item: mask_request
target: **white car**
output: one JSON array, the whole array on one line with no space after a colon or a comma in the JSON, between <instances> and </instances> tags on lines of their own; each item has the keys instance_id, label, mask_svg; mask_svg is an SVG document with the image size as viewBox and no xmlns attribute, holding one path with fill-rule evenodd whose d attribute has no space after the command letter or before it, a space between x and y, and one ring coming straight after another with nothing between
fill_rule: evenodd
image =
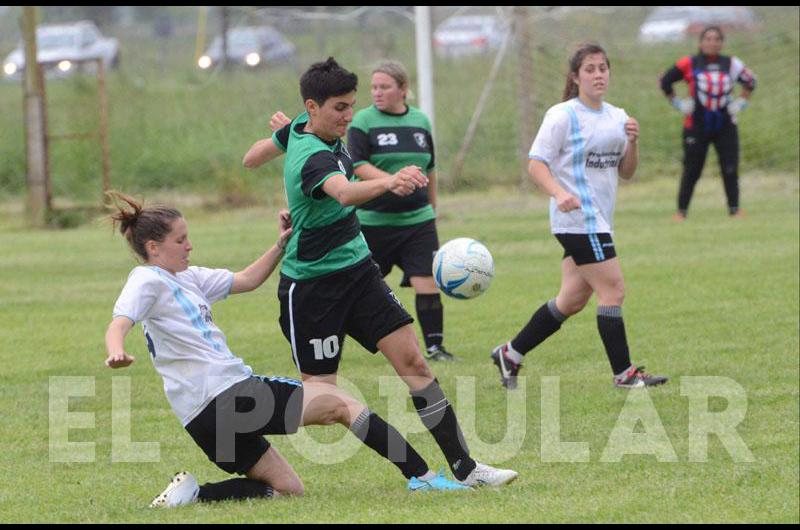
<instances>
[{"instance_id":1,"label":"white car","mask_svg":"<svg viewBox=\"0 0 800 530\"><path fill-rule=\"evenodd\" d=\"M509 28L495 16L483 15L461 15L451 17L443 21L436 29L433 35L433 41L434 49L438 56L445 57L455 57L479 54L483 54L500 47L504 37Z\"/></svg>"},{"instance_id":2,"label":"white car","mask_svg":"<svg viewBox=\"0 0 800 530\"><path fill-rule=\"evenodd\" d=\"M120 59L119 43L116 39L103 37L95 25L89 21L81 21L70 24L58 25L46 25L37 27L37 62L45 66L47 77L66 77L78 70L84 70L82 61L93 59L101 59L105 68L109 69L118 66ZM20 80L25 67L24 44L20 43L18 47L7 56L3 62L3 73L6 80Z\"/></svg>"},{"instance_id":3,"label":"white car","mask_svg":"<svg viewBox=\"0 0 800 530\"><path fill-rule=\"evenodd\" d=\"M754 14L748 8L740 6L715 6L711 7L697 6L662 6L653 10L639 29L638 41L644 43L673 42L679 42L691 36L696 36L708 25L719 25L724 31L735 30L753 30L757 28L758 21Z\"/></svg>"}]
</instances>

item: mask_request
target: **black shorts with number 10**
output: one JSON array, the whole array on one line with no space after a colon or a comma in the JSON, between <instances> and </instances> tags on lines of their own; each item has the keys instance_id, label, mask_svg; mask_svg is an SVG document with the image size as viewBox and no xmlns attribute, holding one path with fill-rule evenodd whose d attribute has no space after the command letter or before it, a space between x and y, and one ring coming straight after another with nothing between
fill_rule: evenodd
<instances>
[{"instance_id":1,"label":"black shorts with number 10","mask_svg":"<svg viewBox=\"0 0 800 530\"><path fill-rule=\"evenodd\" d=\"M281 275L278 290L278 296L281 308L280 323L283 333L291 345L294 361L301 373L311 375L337 374L345 335L349 335L372 353L378 352L377 342L398 329L414 321L382 278L378 265L370 258L350 268L318 279L300 281Z\"/></svg>"}]
</instances>

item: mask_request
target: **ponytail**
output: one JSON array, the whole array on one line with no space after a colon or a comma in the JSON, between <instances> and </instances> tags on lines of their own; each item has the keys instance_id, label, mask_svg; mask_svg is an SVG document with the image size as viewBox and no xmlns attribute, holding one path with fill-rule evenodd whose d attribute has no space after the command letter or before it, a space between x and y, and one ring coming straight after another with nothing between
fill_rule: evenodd
<instances>
[{"instance_id":1,"label":"ponytail","mask_svg":"<svg viewBox=\"0 0 800 530\"><path fill-rule=\"evenodd\" d=\"M105 193L112 203L110 207L113 211L109 217L115 230L119 223L119 231L126 239L130 247L141 260L146 262L148 257L145 245L148 241L162 242L171 231L173 221L182 217L181 213L176 209L170 207L162 206L147 208L128 195L113 190Z\"/></svg>"}]
</instances>

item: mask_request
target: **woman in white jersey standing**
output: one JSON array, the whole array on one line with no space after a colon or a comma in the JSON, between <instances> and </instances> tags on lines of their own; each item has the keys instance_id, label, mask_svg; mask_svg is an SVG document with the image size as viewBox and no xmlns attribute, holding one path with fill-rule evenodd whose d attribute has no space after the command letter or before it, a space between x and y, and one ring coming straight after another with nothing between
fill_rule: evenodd
<instances>
[{"instance_id":1,"label":"woman in white jersey standing","mask_svg":"<svg viewBox=\"0 0 800 530\"><path fill-rule=\"evenodd\" d=\"M290 465L263 436L294 433L300 425L344 425L368 446L396 465L409 481L409 490L454 490L467 488L431 471L421 457L396 430L368 408L333 385L318 382L306 383L282 377L261 377L228 349L226 336L212 319L211 304L230 295L255 290L269 277L279 263L292 229L288 211L281 211L278 242L250 265L240 272L189 266L190 243L187 223L177 209L162 206L145 208L127 195L112 193L117 209L111 217L143 264L133 269L115 305L113 319L106 332L107 367L125 368L135 361L124 349L124 338L137 322L141 322L154 367L163 379L166 397L183 426L212 462L228 473L247 476L199 486L191 473L178 473L165 491L151 503L155 507L232 499L271 497L276 494L302 495L304 486Z\"/></svg>"},{"instance_id":2,"label":"woman in white jersey standing","mask_svg":"<svg viewBox=\"0 0 800 530\"><path fill-rule=\"evenodd\" d=\"M500 372L502 385L513 390L524 356L558 330L566 319L582 310L595 292L598 299L597 326L612 368L614 386L625 388L663 384L668 378L648 374L631 363L622 315L624 280L612 238L613 219L618 177L630 179L637 169L639 124L622 110L603 101L609 87L610 63L602 47L585 43L571 56L562 103L549 108L529 152L529 172L536 184L550 196L551 231L564 249L561 287L557 296L540 307L515 338L494 348L491 357Z\"/></svg>"}]
</instances>

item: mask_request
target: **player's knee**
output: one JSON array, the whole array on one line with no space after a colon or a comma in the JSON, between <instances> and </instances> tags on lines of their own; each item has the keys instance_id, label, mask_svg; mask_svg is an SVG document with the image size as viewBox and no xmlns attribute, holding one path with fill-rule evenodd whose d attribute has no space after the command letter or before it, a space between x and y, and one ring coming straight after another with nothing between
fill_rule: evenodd
<instances>
[{"instance_id":1,"label":"player's knee","mask_svg":"<svg viewBox=\"0 0 800 530\"><path fill-rule=\"evenodd\" d=\"M330 405L323 415L322 418L322 425L328 425L341 424L347 426L349 426L351 422L351 410L356 404L346 399L337 396L337 397L332 400Z\"/></svg>"},{"instance_id":2,"label":"player's knee","mask_svg":"<svg viewBox=\"0 0 800 530\"><path fill-rule=\"evenodd\" d=\"M335 422L349 427L349 426L354 418L351 419L351 414L352 404L344 401L336 405L334 412L333 413Z\"/></svg>"},{"instance_id":3,"label":"player's knee","mask_svg":"<svg viewBox=\"0 0 800 530\"><path fill-rule=\"evenodd\" d=\"M611 285L608 285L602 292L598 292L598 301L600 305L609 306L622 306L624 301L625 293L624 283L621 280Z\"/></svg>"},{"instance_id":4,"label":"player's knee","mask_svg":"<svg viewBox=\"0 0 800 530\"><path fill-rule=\"evenodd\" d=\"M615 285L613 289L610 294L610 301L609 305L618 306L622 306L624 301L625 295L625 290L624 285L621 281L619 284Z\"/></svg>"},{"instance_id":5,"label":"player's knee","mask_svg":"<svg viewBox=\"0 0 800 530\"><path fill-rule=\"evenodd\" d=\"M556 307L560 313L567 317L573 316L583 310L591 296L592 290L587 293L568 293L564 294L560 293L556 299Z\"/></svg>"}]
</instances>

